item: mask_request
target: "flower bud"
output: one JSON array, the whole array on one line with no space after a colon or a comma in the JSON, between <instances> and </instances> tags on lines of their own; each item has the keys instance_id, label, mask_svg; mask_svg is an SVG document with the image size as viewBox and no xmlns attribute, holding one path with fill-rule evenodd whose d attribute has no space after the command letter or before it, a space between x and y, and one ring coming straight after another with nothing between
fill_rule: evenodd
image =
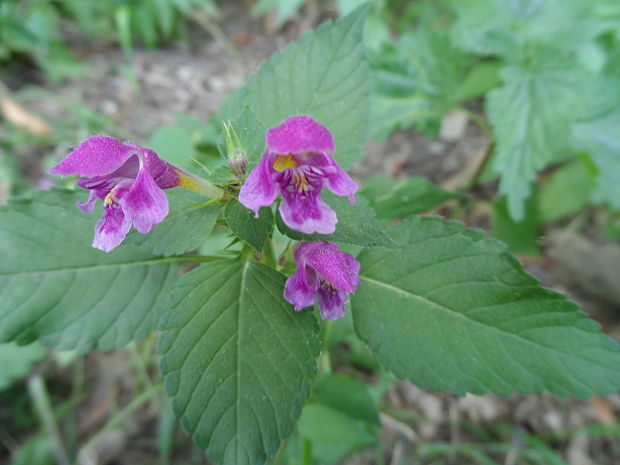
<instances>
[{"instance_id":1,"label":"flower bud","mask_svg":"<svg viewBox=\"0 0 620 465\"><path fill-rule=\"evenodd\" d=\"M228 164L235 176L240 178L245 176L248 164L248 160L244 149L234 128L230 122L228 121L223 123L225 132L228 160Z\"/></svg>"},{"instance_id":2,"label":"flower bud","mask_svg":"<svg viewBox=\"0 0 620 465\"><path fill-rule=\"evenodd\" d=\"M238 153L228 157L228 164L232 171L236 177L240 178L245 176L248 164L248 160L244 153Z\"/></svg>"}]
</instances>

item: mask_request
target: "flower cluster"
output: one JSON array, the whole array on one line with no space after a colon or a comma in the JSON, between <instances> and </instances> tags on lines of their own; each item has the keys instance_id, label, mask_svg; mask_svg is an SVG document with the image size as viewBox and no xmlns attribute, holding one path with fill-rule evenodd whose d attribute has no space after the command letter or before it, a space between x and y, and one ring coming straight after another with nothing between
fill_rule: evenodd
<instances>
[{"instance_id":1,"label":"flower cluster","mask_svg":"<svg viewBox=\"0 0 620 465\"><path fill-rule=\"evenodd\" d=\"M139 233L147 233L167 216L169 207L164 189L180 186L212 196L221 195L221 190L175 166L164 161L153 151L130 142L123 143L108 136L93 136L81 144L49 172L65 176L78 176L77 185L90 191L88 199L76 205L83 211L91 214L98 199L103 201L104 213L95 228L93 247L109 252L120 244L133 226ZM333 137L329 130L310 117L301 115L292 117L267 132L265 138L267 149L258 165L251 171L239 193L239 201L257 214L261 207L270 205L281 195L279 210L283 220L289 227L306 234L316 233L329 234L334 233L338 220L336 214L320 195L324 187L338 195L347 197L353 205L358 186L328 153L336 150ZM344 316L346 299L350 293L355 292L360 265L354 257L341 251L337 244L323 241L301 243L295 251L297 270L286 282L284 296L297 311L313 305L316 298L322 317L330 321ZM245 172L247 160L244 156L238 159L231 159L231 167L239 179Z\"/></svg>"},{"instance_id":2,"label":"flower cluster","mask_svg":"<svg viewBox=\"0 0 620 465\"><path fill-rule=\"evenodd\" d=\"M278 195L282 196L279 211L284 222L291 228L307 234L315 233L330 234L335 231L337 220L336 213L321 199L321 192L324 187L341 196L347 196L353 205L358 186L328 153L335 150L333 137L329 130L310 117L301 115L289 118L278 126L267 131L265 139L267 150L242 187L239 196L239 201L258 215L259 207L271 205ZM295 252L295 259L298 270L286 282L284 296L298 311L314 304L315 296L322 317L328 321L344 316L348 294L354 292L359 281L358 276L360 265L354 257L341 251L335 243L319 241L299 245Z\"/></svg>"}]
</instances>

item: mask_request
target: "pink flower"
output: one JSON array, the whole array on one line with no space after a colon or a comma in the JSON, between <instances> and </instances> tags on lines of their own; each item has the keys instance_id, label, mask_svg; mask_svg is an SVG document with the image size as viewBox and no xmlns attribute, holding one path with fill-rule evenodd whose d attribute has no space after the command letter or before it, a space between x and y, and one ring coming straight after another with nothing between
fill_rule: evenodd
<instances>
[{"instance_id":1,"label":"pink flower","mask_svg":"<svg viewBox=\"0 0 620 465\"><path fill-rule=\"evenodd\" d=\"M334 232L337 222L336 213L321 199L321 192L324 186L337 195L348 196L351 203L355 202L354 194L358 191L358 186L333 159L328 153L335 150L334 140L329 130L308 116L294 116L266 132L267 150L259 163L252 171L242 187L239 196L239 201L258 215L259 209L272 204L278 195L282 195L280 211L283 220L289 227L307 234L313 233L330 234Z\"/></svg>"},{"instance_id":2,"label":"pink flower","mask_svg":"<svg viewBox=\"0 0 620 465\"><path fill-rule=\"evenodd\" d=\"M108 253L121 243L132 226L141 233L147 233L168 215L168 200L163 190L180 185L185 175L181 170L160 159L154 151L139 146L130 142L122 143L113 138L105 136L93 136L81 144L49 172L63 176L74 175L82 176L76 182L79 186L90 190L87 202L78 202L77 206L86 213L92 213L97 199L102 199L104 206L104 214L95 227L93 246Z\"/></svg>"},{"instance_id":3,"label":"pink flower","mask_svg":"<svg viewBox=\"0 0 620 465\"><path fill-rule=\"evenodd\" d=\"M285 285L284 296L286 300L293 304L296 311L313 305L316 296L319 309L324 320L333 320L343 317L345 313L345 305L349 294L355 292L356 286L360 282L358 276L360 268L359 262L351 255L340 250L337 244L323 241L308 243L301 243L295 252L295 260L298 268L297 272L288 278Z\"/></svg>"}]
</instances>

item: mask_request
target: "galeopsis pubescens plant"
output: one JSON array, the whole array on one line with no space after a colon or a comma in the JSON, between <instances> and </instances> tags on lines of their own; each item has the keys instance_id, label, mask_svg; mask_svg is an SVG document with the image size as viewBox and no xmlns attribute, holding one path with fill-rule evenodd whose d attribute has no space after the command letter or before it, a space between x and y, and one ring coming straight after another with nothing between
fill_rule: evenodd
<instances>
[{"instance_id":1,"label":"galeopsis pubescens plant","mask_svg":"<svg viewBox=\"0 0 620 465\"><path fill-rule=\"evenodd\" d=\"M212 119L212 127L230 137L235 147L214 171L193 173L191 159L183 168L171 165L149 149L105 136L92 136L50 171L57 174L79 176L76 184L90 192L57 189L14 200L0 210L0 340L24 343L37 339L47 345L83 351L118 348L159 330L158 350L166 391L183 425L213 461L227 465L262 465L277 451L307 407L339 408L312 391L323 336L335 325L353 325L347 330L365 342L378 363L395 375L436 391L512 394L547 391L557 395L582 397L616 392L620 386L620 348L566 296L540 287L503 244L461 224L438 217L411 216L422 209L402 208L404 202L430 209L447 199L460 197L414 178L393 190L376 183L359 188L346 172L358 160L369 133L370 74L361 37L367 6L336 22L323 25L264 64ZM205 246L216 228L232 236L231 246L219 252ZM330 341L325 341L322 362L329 353ZM317 305L319 312L294 311ZM184 264L200 265L187 272Z\"/></svg>"}]
</instances>

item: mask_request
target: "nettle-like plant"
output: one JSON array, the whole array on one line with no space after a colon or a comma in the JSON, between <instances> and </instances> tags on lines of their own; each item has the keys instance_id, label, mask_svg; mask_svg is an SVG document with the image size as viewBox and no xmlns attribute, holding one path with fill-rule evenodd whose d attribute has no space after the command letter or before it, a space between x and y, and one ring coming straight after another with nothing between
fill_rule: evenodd
<instances>
[{"instance_id":1,"label":"nettle-like plant","mask_svg":"<svg viewBox=\"0 0 620 465\"><path fill-rule=\"evenodd\" d=\"M62 175L77 175L80 189L33 192L29 198L11 200L0 212L0 340L27 343L36 339L49 346L82 351L117 349L160 330L158 349L166 391L184 427L215 462L233 465L265 463L292 432L315 379L321 346L319 323L351 313L356 334L369 347L379 363L396 376L436 391L509 394L547 391L560 396L584 397L613 393L620 387L620 351L617 343L599 331L599 326L563 295L540 287L501 243L463 225L437 217L411 216L455 196L428 183L413 179L395 186L376 179L361 192L345 171L358 159L369 132L369 73L360 34L369 8L363 7L339 21L323 25L266 62L242 89L229 98L214 120L221 122L227 162L203 178L163 161L153 151L104 136L90 137L50 171ZM215 254L201 253L214 228L228 228L238 245ZM291 238L287 247L273 245L275 236ZM383 221L407 217L386 229ZM84 214L102 206L103 213Z\"/></svg>"}]
</instances>

